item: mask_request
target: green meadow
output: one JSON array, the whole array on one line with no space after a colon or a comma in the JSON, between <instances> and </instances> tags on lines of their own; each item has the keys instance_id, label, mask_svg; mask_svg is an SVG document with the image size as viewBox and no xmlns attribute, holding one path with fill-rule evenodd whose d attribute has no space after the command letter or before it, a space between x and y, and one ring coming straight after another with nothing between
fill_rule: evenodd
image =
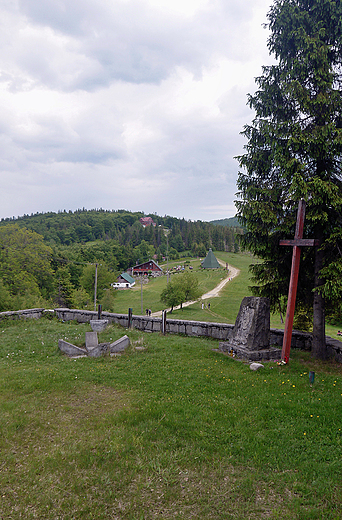
<instances>
[{"instance_id":1,"label":"green meadow","mask_svg":"<svg viewBox=\"0 0 342 520\"><path fill-rule=\"evenodd\" d=\"M128 333L132 344L123 354L112 357L69 359L60 353L57 346L59 337L78 345L83 343L90 325L43 319L20 321L1 320L0 325L0 518L62 520L95 519L131 520L176 519L342 519L342 364L314 361L308 353L292 350L290 364L285 366L268 363L258 372L250 371L249 365L218 352L218 342L210 339L143 333L111 325L99 337L100 342L113 341ZM234 323L242 298L248 294L248 267L252 257L242 254L217 253L218 258L239 269L240 275L226 284L219 297L211 300L211 308L202 310L199 303L174 312L168 316ZM161 309L159 295L166 278L162 277L143 285L144 308ZM126 312L131 305L135 314L140 314L140 287L117 293L117 312ZM203 293L215 287L225 275L224 271L200 271L199 261L193 261L194 272L198 275ZM309 383L309 371L315 371L315 383ZM328 334L336 336L337 327L328 327ZM279 326L279 317L273 316L271 325Z\"/></svg>"},{"instance_id":2,"label":"green meadow","mask_svg":"<svg viewBox=\"0 0 342 520\"><path fill-rule=\"evenodd\" d=\"M261 371L252 372L248 365L217 352L218 342L212 340L142 333L111 326L99 336L100 341L114 340L128 332L132 346L123 354L116 357L69 359L58 352L57 343L60 337L79 344L90 325L43 320L2 321L0 328L0 482L1 488L0 519L113 519L117 520L188 519L342 519L342 367L336 364L313 361L307 353L293 352L290 365L284 366L268 362ZM309 384L309 371L315 371L314 385Z\"/></svg>"},{"instance_id":3,"label":"green meadow","mask_svg":"<svg viewBox=\"0 0 342 520\"><path fill-rule=\"evenodd\" d=\"M205 301L206 305L210 300L210 310L206 307L202 310L200 302L192 305L183 309L172 312L172 317L185 319L206 321L228 323L234 323L238 313L242 299L246 296L252 295L248 287L250 283L248 268L253 258L248 254L239 254L220 252L215 252L217 258L240 270L240 274L226 284L220 293L220 296ZM211 289L221 281L219 280L208 288L206 292ZM207 270L199 271L199 276L204 273L210 275ZM219 272L224 273L225 278L227 273L220 269Z\"/></svg>"},{"instance_id":4,"label":"green meadow","mask_svg":"<svg viewBox=\"0 0 342 520\"><path fill-rule=\"evenodd\" d=\"M143 313L147 307L154 312L165 309L160 300L161 291L166 287L167 281L167 276L161 276L149 279L148 283L143 283ZM141 315L141 285L138 280L136 284L131 290L121 290L116 291L115 304L114 303L115 312L127 314L130 306L133 310L133 314ZM192 271L199 280L199 286L202 295L219 284L222 279L226 277L226 272L223 268L216 270L205 270L201 269L201 261L198 259L192 259L189 265L193 267ZM177 261L169 262L169 268L180 265L184 266L185 258ZM180 276L180 273L176 272L170 275L170 278ZM166 265L161 266L166 270Z\"/></svg>"},{"instance_id":5,"label":"green meadow","mask_svg":"<svg viewBox=\"0 0 342 520\"><path fill-rule=\"evenodd\" d=\"M174 318L225 323L230 323L234 324L243 298L252 294L249 288L250 283L249 266L255 260L250 254L238 253L215 252L217 258L240 270L240 274L225 285L218 297L205 301L205 307L202 311L201 301L168 314L168 318ZM153 313L164 308L160 300L160 294L166 285L166 276L151 279L147 284L143 284L143 314L146 308L151 308ZM128 314L128 307L133 308L133 314L141 315L141 286L139 282L132 290L116 291L115 306L115 312ZM202 295L216 287L227 274L223 268L218 270L203 270L200 266L201 262L197 259L192 259L193 273L199 278L199 285ZM271 327L283 329L284 325L281 321L279 314L273 314L271 318ZM338 339L337 332L340 326L333 326L326 323L326 334ZM170 262L169 266L183 265L183 260ZM210 300L210 309L206 306ZM171 276L178 276L177 273Z\"/></svg>"},{"instance_id":6,"label":"green meadow","mask_svg":"<svg viewBox=\"0 0 342 520\"><path fill-rule=\"evenodd\" d=\"M217 258L240 270L239 276L228 282L221 292L219 298L210 299L211 309L201 309L201 301L182 310L174 311L168 316L188 319L234 323L243 297L251 294L248 288L249 283L249 274L248 270L252 257L248 254L239 254L220 252L215 252ZM214 288L228 275L224 268L216 270L207 270L201 269L201 260L192 258L190 264L193 268L192 272L197 276L202 295ZM147 308L151 308L154 313L165 308L160 301L161 291L165 288L167 281L165 276L150 279L148 283L143 285L143 312ZM141 286L138 281L135 287L130 290L116 291L115 304L115 312L127 314L129 306L133 309L133 314L141 314ZM168 263L170 267L184 264L184 259ZM176 277L180 275L176 273L170 276Z\"/></svg>"}]
</instances>

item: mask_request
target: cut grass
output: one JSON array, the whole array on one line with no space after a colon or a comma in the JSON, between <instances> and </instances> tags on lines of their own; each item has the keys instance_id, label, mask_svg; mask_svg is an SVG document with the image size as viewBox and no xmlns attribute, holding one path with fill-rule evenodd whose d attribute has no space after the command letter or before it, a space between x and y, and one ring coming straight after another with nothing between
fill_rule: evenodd
<instances>
[{"instance_id":1,"label":"cut grass","mask_svg":"<svg viewBox=\"0 0 342 520\"><path fill-rule=\"evenodd\" d=\"M100 341L113 340L128 332L133 346L124 354L118 357L69 359L59 353L57 347L58 337L79 342L90 325L42 321L1 322L0 335L0 478L1 488L0 517L34 519L149 519L258 519L262 518L301 519L316 518L336 519L342 517L341 498L342 450L341 434L342 390L342 366L314 361L306 353L294 352L289 366L266 365L262 371L251 372L249 366L213 351L218 341L126 331L111 325L100 337ZM316 371L315 384L309 385L308 370Z\"/></svg>"}]
</instances>

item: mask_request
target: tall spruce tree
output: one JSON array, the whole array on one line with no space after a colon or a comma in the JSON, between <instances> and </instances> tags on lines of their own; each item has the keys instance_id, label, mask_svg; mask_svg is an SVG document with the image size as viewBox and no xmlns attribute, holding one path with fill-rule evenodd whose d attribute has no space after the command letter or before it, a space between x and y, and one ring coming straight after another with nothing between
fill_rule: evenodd
<instances>
[{"instance_id":1,"label":"tall spruce tree","mask_svg":"<svg viewBox=\"0 0 342 520\"><path fill-rule=\"evenodd\" d=\"M287 295L293 248L279 247L279 239L294 237L298 201L303 197L306 201L305 237L320 239L321 247L302 249L302 254L296 308L313 309L313 354L320 358L326 358L325 329L325 306L341 305L342 297L342 188L341 175L342 139L342 2L330 0L275 0L268 14L270 34L268 44L269 52L275 56L276 64L263 68L262 75L256 79L258 88L255 94L249 96L249 106L256 111L253 123L244 127L243 135L247 138L244 154L238 158L241 169L238 178L238 216L247 230L244 239L245 245L264 261L253 266L252 272L257 285L253 288L256 294L270 297L273 310L283 305Z\"/></svg>"}]
</instances>

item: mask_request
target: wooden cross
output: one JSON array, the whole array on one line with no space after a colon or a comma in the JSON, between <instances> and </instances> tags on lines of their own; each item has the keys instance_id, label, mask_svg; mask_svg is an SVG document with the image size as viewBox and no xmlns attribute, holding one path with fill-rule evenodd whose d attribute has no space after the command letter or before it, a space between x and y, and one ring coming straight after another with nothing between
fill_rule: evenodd
<instances>
[{"instance_id":1,"label":"wooden cross","mask_svg":"<svg viewBox=\"0 0 342 520\"><path fill-rule=\"evenodd\" d=\"M292 264L289 288L285 325L281 358L288 364L291 345L294 315L297 289L298 281L301 247L306 246L315 246L319 245L319 240L315 239L303 239L303 233L305 214L305 200L300 200L298 208L296 225L295 236L293 240L280 240L279 244L286 246L293 246Z\"/></svg>"}]
</instances>

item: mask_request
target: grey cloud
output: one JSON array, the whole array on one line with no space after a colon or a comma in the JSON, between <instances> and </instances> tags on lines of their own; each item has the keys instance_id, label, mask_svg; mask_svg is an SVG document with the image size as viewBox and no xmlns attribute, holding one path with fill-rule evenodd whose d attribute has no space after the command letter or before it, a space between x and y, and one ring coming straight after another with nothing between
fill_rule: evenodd
<instances>
[{"instance_id":1,"label":"grey cloud","mask_svg":"<svg viewBox=\"0 0 342 520\"><path fill-rule=\"evenodd\" d=\"M203 66L208 66L219 56L234 55L236 59L247 59L248 31L241 33L241 23L246 25L251 15L251 0L242 3L238 0L227 2L217 2L215 10L200 11L190 18L183 18L166 14L139 1L122 2L68 1L21 1L19 5L32 24L50 28L58 34L70 38L70 43L59 40L47 42L43 45L33 41L31 36L28 48L21 53L21 64L30 75L48 86L65 90L80 89L90 90L111 84L115 80L137 83L158 83L167 77L176 66L183 66L200 78ZM71 72L55 59L58 54L70 61L75 70Z\"/></svg>"},{"instance_id":2,"label":"grey cloud","mask_svg":"<svg viewBox=\"0 0 342 520\"><path fill-rule=\"evenodd\" d=\"M248 29L254 6L265 4L267 0L234 0L212 4L188 17L164 12L137 1L117 2L86 0L55 1L19 0L17 11L12 2L3 5L3 30L0 34L1 89L5 105L0 111L0 135L1 217L41 211L99 207L151 211L188 218L216 218L234 214L235 183L238 166L233 157L242 152L243 138L238 134L252 115L246 104L246 93L253 90L254 68L249 85L241 85L241 78L236 77L218 101L212 93L216 86L209 80L202 89L201 79L210 76L222 59L243 64L249 68L259 49L250 46L251 39ZM222 78L218 77L218 91L222 91Z\"/></svg>"},{"instance_id":3,"label":"grey cloud","mask_svg":"<svg viewBox=\"0 0 342 520\"><path fill-rule=\"evenodd\" d=\"M107 126L108 136L105 130L103 122L97 118L95 113L90 110L72 121L72 126L61 117L54 115L45 116L39 115L31 116L29 120L29 128L18 126L15 117L9 117L8 111L0 111L0 143L1 158L0 163L10 157L13 164L26 169L32 160L41 164L50 164L54 162L89 163L105 163L111 160L122 159L126 157L126 151L124 145L121 141L122 124L114 122ZM20 157L21 165L17 163Z\"/></svg>"}]
</instances>

